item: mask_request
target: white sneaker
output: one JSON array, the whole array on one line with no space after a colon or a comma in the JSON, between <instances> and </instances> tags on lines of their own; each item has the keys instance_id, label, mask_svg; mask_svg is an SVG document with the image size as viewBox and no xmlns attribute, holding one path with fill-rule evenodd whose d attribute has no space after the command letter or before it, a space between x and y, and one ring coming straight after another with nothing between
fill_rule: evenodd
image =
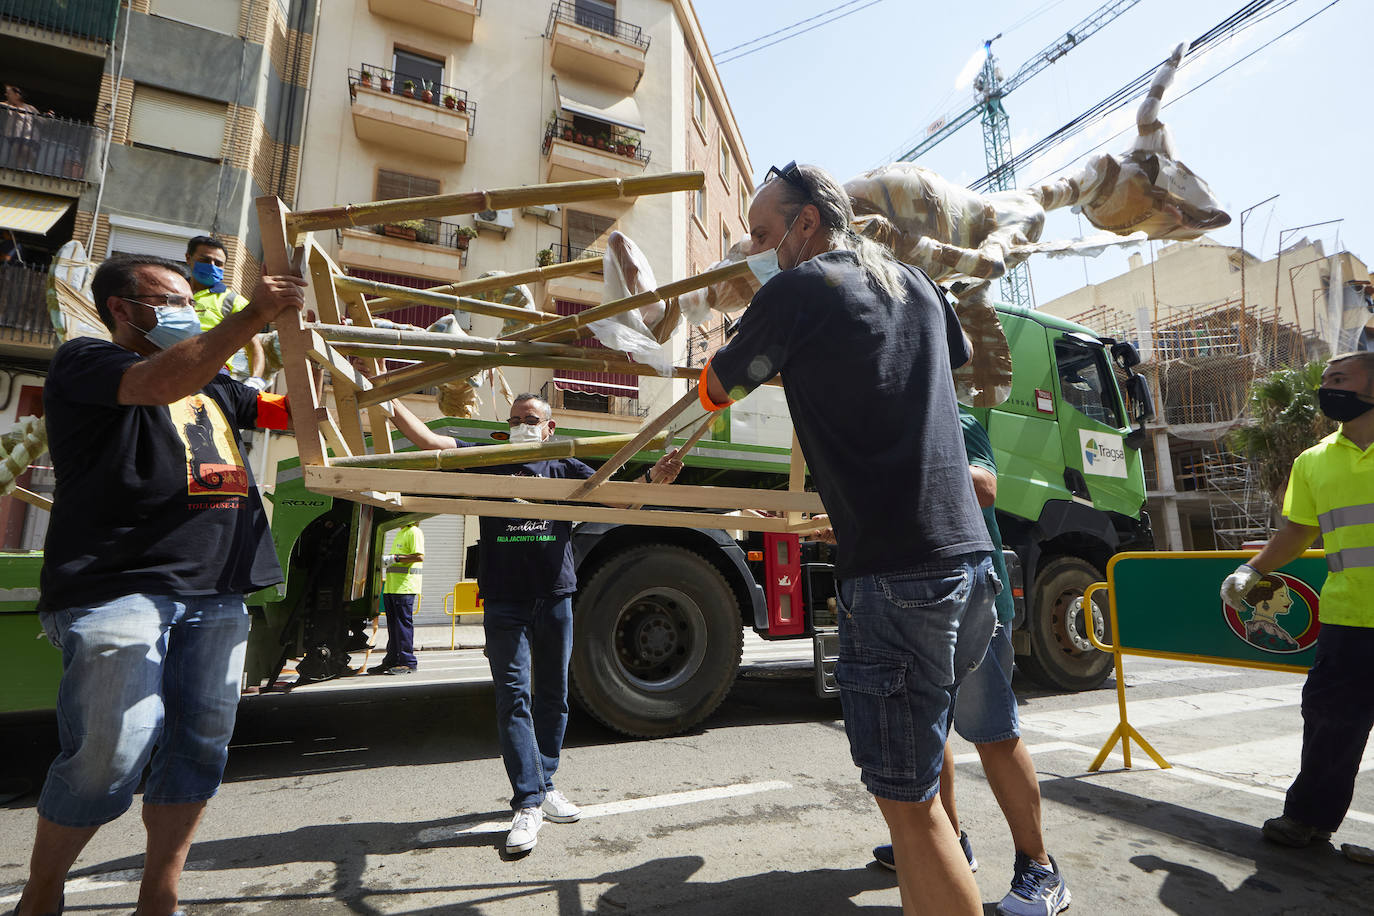
<instances>
[{"instance_id":1,"label":"white sneaker","mask_svg":"<svg viewBox=\"0 0 1374 916\"><path fill-rule=\"evenodd\" d=\"M511 829L508 834L505 846L506 853L520 852L532 849L537 843L537 834L543 824L543 814L538 808L528 807L519 810L515 815Z\"/></svg>"},{"instance_id":2,"label":"white sneaker","mask_svg":"<svg viewBox=\"0 0 1374 916\"><path fill-rule=\"evenodd\" d=\"M546 794L543 804L544 813L549 821L559 823L570 823L578 821L581 816L581 809L570 801L559 791L555 789L549 789Z\"/></svg>"}]
</instances>

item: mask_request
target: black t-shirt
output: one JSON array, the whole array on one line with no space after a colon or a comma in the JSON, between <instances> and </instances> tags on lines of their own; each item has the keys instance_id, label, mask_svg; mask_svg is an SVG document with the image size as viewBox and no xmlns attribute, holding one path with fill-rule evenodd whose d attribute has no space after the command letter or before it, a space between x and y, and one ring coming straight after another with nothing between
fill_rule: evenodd
<instances>
[{"instance_id":1,"label":"black t-shirt","mask_svg":"<svg viewBox=\"0 0 1374 916\"><path fill-rule=\"evenodd\" d=\"M130 406L116 403L123 372L144 358L116 344L87 337L64 343L53 357L44 390L45 420L56 481L41 578L40 610L54 610L100 602L135 593L193 596L246 593L283 581L266 518L237 430L257 425L257 392L220 373L199 392L170 405Z\"/></svg>"},{"instance_id":2,"label":"black t-shirt","mask_svg":"<svg viewBox=\"0 0 1374 916\"><path fill-rule=\"evenodd\" d=\"M572 521L485 517L480 518L481 546L479 553L478 583L483 600L522 600L573 594L577 587L571 544ZM568 458L478 469L487 473L552 478L588 479L594 470L580 460Z\"/></svg>"},{"instance_id":3,"label":"black t-shirt","mask_svg":"<svg viewBox=\"0 0 1374 916\"><path fill-rule=\"evenodd\" d=\"M900 571L929 560L992 549L972 488L950 368L964 364L970 356L955 312L941 290L920 270L902 265L906 295L896 301L870 287L852 252L827 252L769 279L743 314L736 335L710 362L732 399L741 397L780 372L793 423L817 488L831 519L839 547L836 574L843 578Z\"/></svg>"}]
</instances>

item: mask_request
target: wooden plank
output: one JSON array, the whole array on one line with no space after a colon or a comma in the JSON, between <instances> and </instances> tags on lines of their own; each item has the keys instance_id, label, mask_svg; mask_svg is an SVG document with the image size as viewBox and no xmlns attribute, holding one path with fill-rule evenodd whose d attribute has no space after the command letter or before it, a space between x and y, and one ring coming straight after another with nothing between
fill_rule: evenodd
<instances>
[{"instance_id":1,"label":"wooden plank","mask_svg":"<svg viewBox=\"0 0 1374 916\"><path fill-rule=\"evenodd\" d=\"M494 276L462 281L429 288L427 292L448 294L458 296L472 296L482 293L528 283L546 282L551 279L591 273L601 270L603 262L601 257L586 258ZM409 303L384 298L371 300L368 305L375 316L406 307Z\"/></svg>"},{"instance_id":2,"label":"wooden plank","mask_svg":"<svg viewBox=\"0 0 1374 916\"><path fill-rule=\"evenodd\" d=\"M42 510L51 511L53 501L47 497L16 485L12 489L10 495L26 503Z\"/></svg>"},{"instance_id":3,"label":"wooden plank","mask_svg":"<svg viewBox=\"0 0 1374 916\"><path fill-rule=\"evenodd\" d=\"M366 440L361 423L361 411L354 393L345 389L335 389L335 399L340 431L349 448L348 454L353 455L367 454Z\"/></svg>"},{"instance_id":4,"label":"wooden plank","mask_svg":"<svg viewBox=\"0 0 1374 916\"><path fill-rule=\"evenodd\" d=\"M328 467L312 467L304 470L305 485L313 491L354 492L383 489L414 495L449 496L494 499L509 497L536 500L575 502L581 499L620 504L644 503L653 505L702 509L823 512L819 496L815 492L792 493L787 491L677 484L654 484L630 481L609 481L599 487L593 496L578 497L575 492L582 481L565 479L521 477L476 473L348 467L332 464Z\"/></svg>"},{"instance_id":5,"label":"wooden plank","mask_svg":"<svg viewBox=\"0 0 1374 916\"><path fill-rule=\"evenodd\" d=\"M302 314L291 308L279 314L275 322L283 358L283 365L292 407L292 424L302 465L321 465L327 462L316 413L320 406L306 353L307 343ZM263 266L265 275L299 275L299 260L293 265L293 258L301 251L288 246L285 222L286 208L277 197L265 196L256 199L264 257Z\"/></svg>"},{"instance_id":6,"label":"wooden plank","mask_svg":"<svg viewBox=\"0 0 1374 916\"><path fill-rule=\"evenodd\" d=\"M689 390L682 398L660 415L648 421L636 436L598 469L592 477L583 482L579 488L575 490L572 498L578 498L597 488L639 451L661 430L699 399L695 390Z\"/></svg>"},{"instance_id":7,"label":"wooden plank","mask_svg":"<svg viewBox=\"0 0 1374 916\"><path fill-rule=\"evenodd\" d=\"M353 367L312 331L311 336L311 356L319 361L316 351L328 355L330 368L334 368L336 360L343 363L336 372L336 378L343 377L344 384L335 386L335 400L339 430L347 447L347 451L336 450L336 454L362 454L366 447L362 427L361 412L353 393L359 388L371 387L366 379L357 374ZM345 313L341 307L333 282L332 263L326 254L312 238L307 235L305 261L312 282L307 295L312 295L320 320L335 325L340 324ZM346 377L341 375L346 367Z\"/></svg>"},{"instance_id":8,"label":"wooden plank","mask_svg":"<svg viewBox=\"0 0 1374 916\"><path fill-rule=\"evenodd\" d=\"M513 443L408 451L382 456L358 456L354 459L332 462L330 466L391 470L402 469L425 470L460 469L470 467L523 464L528 462L576 457L599 457L611 454L633 437L629 434L579 438L564 438L538 443ZM665 431L650 443L660 446L668 440Z\"/></svg>"},{"instance_id":9,"label":"wooden plank","mask_svg":"<svg viewBox=\"0 0 1374 916\"><path fill-rule=\"evenodd\" d=\"M373 383L350 364L343 356L337 353L314 329L305 329L307 344L307 355L321 366L328 369L335 383L341 383L352 391L367 391L373 387Z\"/></svg>"},{"instance_id":10,"label":"wooden plank","mask_svg":"<svg viewBox=\"0 0 1374 916\"><path fill-rule=\"evenodd\" d=\"M311 231L373 225L410 219L439 218L474 213L494 209L508 209L547 204L561 204L683 191L698 191L704 188L705 176L703 171L685 171L623 179L601 179L536 185L329 207L289 214L286 226L292 239Z\"/></svg>"},{"instance_id":11,"label":"wooden plank","mask_svg":"<svg viewBox=\"0 0 1374 916\"><path fill-rule=\"evenodd\" d=\"M804 458L797 435L794 428L790 453L788 490L792 492L800 492L804 490L805 473L806 469ZM789 525L799 525L803 520L799 512L789 512L787 518Z\"/></svg>"},{"instance_id":12,"label":"wooden plank","mask_svg":"<svg viewBox=\"0 0 1374 916\"><path fill-rule=\"evenodd\" d=\"M316 412L316 419L328 447L333 450L335 456L349 457L353 454L339 428L326 407L319 407Z\"/></svg>"},{"instance_id":13,"label":"wooden plank","mask_svg":"<svg viewBox=\"0 0 1374 916\"><path fill-rule=\"evenodd\" d=\"M364 495L354 496L345 491L333 495L347 496L363 503L393 510L434 514L469 515L642 525L648 527L675 527L788 533L785 519L710 513L620 509L588 505L566 505L519 503L402 495L398 504L385 499Z\"/></svg>"}]
</instances>

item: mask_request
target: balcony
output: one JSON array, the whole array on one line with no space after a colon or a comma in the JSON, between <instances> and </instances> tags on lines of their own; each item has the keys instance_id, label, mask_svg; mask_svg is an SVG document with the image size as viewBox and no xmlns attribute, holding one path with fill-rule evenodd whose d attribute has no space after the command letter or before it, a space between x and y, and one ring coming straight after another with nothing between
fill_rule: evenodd
<instances>
[{"instance_id":1,"label":"balcony","mask_svg":"<svg viewBox=\"0 0 1374 916\"><path fill-rule=\"evenodd\" d=\"M51 0L0 0L0 19L77 39L82 39L108 45L113 41L120 0L65 0L58 2Z\"/></svg>"},{"instance_id":2,"label":"balcony","mask_svg":"<svg viewBox=\"0 0 1374 916\"><path fill-rule=\"evenodd\" d=\"M481 11L481 0L368 0L369 10L375 15L410 24L437 34L463 41L471 41L474 35L475 21Z\"/></svg>"},{"instance_id":3,"label":"balcony","mask_svg":"<svg viewBox=\"0 0 1374 916\"><path fill-rule=\"evenodd\" d=\"M552 5L545 34L552 43L551 63L554 69L628 92L636 88L644 72L649 40L640 27L579 5L575 0L560 0Z\"/></svg>"},{"instance_id":4,"label":"balcony","mask_svg":"<svg viewBox=\"0 0 1374 916\"><path fill-rule=\"evenodd\" d=\"M601 302L604 283L599 266L593 273L551 278L544 285L543 295L539 304L542 309L551 310L556 301L565 300L579 302ZM602 256L604 251L556 243L547 249L552 256L540 254L535 259L543 267L543 261L548 260L551 264Z\"/></svg>"},{"instance_id":5,"label":"balcony","mask_svg":"<svg viewBox=\"0 0 1374 916\"><path fill-rule=\"evenodd\" d=\"M48 275L46 266L39 268L6 264L0 266L0 352L11 355L35 355L50 356L58 343L49 315L46 294Z\"/></svg>"},{"instance_id":6,"label":"balcony","mask_svg":"<svg viewBox=\"0 0 1374 916\"><path fill-rule=\"evenodd\" d=\"M341 232L341 260L350 266L373 270L404 274L418 273L447 282L460 280L467 261L470 228L449 221L436 219L419 219L345 230Z\"/></svg>"},{"instance_id":7,"label":"balcony","mask_svg":"<svg viewBox=\"0 0 1374 916\"><path fill-rule=\"evenodd\" d=\"M465 90L441 84L425 86L394 85L395 76L392 71L364 63L359 70L350 70L348 78L354 128L359 140L380 144L406 153L427 156L441 161L460 164L465 162L468 141L475 128L476 107Z\"/></svg>"},{"instance_id":8,"label":"balcony","mask_svg":"<svg viewBox=\"0 0 1374 916\"><path fill-rule=\"evenodd\" d=\"M608 125L594 133L581 129L570 119L554 118L547 124L542 151L548 162L547 182L555 182L604 178L620 178L633 177L643 173L650 159L650 152L643 149L636 133Z\"/></svg>"},{"instance_id":9,"label":"balcony","mask_svg":"<svg viewBox=\"0 0 1374 916\"><path fill-rule=\"evenodd\" d=\"M0 103L0 169L32 175L35 181L18 182L43 190L65 191L78 196L87 185L98 182L98 163L105 132L91 125L20 110Z\"/></svg>"}]
</instances>

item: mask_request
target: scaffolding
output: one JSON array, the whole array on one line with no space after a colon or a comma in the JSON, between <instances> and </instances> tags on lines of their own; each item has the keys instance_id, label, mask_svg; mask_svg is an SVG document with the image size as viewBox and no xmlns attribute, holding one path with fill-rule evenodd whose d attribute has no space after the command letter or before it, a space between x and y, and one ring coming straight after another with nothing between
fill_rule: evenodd
<instances>
[{"instance_id":1,"label":"scaffolding","mask_svg":"<svg viewBox=\"0 0 1374 916\"><path fill-rule=\"evenodd\" d=\"M1272 503L1269 495L1259 486L1252 464L1242 456L1228 451L1205 451L1203 461L1204 479L1210 496L1209 505L1212 527L1219 549L1241 549L1248 543L1268 540L1271 534Z\"/></svg>"}]
</instances>

